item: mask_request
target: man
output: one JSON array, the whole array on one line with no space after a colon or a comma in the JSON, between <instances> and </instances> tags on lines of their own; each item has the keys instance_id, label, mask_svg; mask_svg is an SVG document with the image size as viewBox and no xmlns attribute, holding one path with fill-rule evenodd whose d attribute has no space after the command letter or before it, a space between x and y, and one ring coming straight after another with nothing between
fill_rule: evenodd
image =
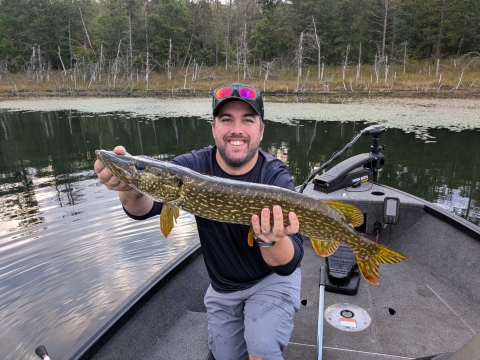
<instances>
[{"instance_id":1,"label":"man","mask_svg":"<svg viewBox=\"0 0 480 360\"><path fill-rule=\"evenodd\" d=\"M289 213L289 224L285 226L280 205L272 209L264 208L260 214L253 214L251 220L255 238L255 245L251 247L247 244L248 226L215 222L196 216L197 225L206 266L211 282L204 299L207 310L209 346L216 360L244 360L248 353L249 359L283 359L282 352L287 345L293 330L293 318L300 305L300 263L303 257L303 240L299 232L299 223L295 213ZM258 89L240 84L234 84L214 90L213 98L213 115L212 132L216 145L176 157L172 162L205 174L232 179L279 186L295 190L291 176L283 163L259 148L264 132L263 118L264 114L262 95ZM116 179L100 162L96 161L94 167L100 181L110 189L118 191L120 200L128 216L139 220L158 215L162 206ZM113 150L118 154L125 154L126 150L120 145Z\"/></svg>"}]
</instances>

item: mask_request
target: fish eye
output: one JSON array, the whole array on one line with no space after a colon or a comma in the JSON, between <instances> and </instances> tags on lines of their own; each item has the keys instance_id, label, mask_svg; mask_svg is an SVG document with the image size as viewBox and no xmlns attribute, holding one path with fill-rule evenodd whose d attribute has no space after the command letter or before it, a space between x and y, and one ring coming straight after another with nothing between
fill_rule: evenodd
<instances>
[{"instance_id":1,"label":"fish eye","mask_svg":"<svg viewBox=\"0 0 480 360\"><path fill-rule=\"evenodd\" d=\"M142 171L145 170L145 164L143 163L136 163L135 166L136 170Z\"/></svg>"}]
</instances>

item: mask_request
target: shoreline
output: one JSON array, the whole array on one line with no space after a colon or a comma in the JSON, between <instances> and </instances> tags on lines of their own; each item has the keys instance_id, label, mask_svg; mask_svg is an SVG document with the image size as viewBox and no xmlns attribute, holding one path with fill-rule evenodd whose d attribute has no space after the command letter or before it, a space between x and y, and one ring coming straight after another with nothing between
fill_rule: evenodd
<instances>
[{"instance_id":1,"label":"shoreline","mask_svg":"<svg viewBox=\"0 0 480 360\"><path fill-rule=\"evenodd\" d=\"M347 91L343 90L323 91L301 91L297 92L279 91L262 91L263 96L274 102L297 102L300 100L306 102L323 102L325 98L334 100L338 98L340 102L346 99L360 99L390 98L413 99L419 98L458 99L480 99L480 90L458 90L453 89L449 90L430 90L426 89L418 90L394 90L386 88L386 89L362 91L362 90ZM0 91L0 102L7 100L33 98L87 98L91 97L112 98L140 98L191 97L198 98L211 96L211 90L200 90L193 88L185 88L187 89L140 90L115 90L111 91L89 90L56 91L48 90L14 91Z\"/></svg>"}]
</instances>

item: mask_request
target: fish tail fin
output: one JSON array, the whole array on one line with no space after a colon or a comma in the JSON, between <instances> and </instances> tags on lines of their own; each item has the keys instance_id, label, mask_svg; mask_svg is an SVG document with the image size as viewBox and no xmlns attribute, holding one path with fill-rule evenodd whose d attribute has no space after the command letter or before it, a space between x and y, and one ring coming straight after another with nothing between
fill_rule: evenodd
<instances>
[{"instance_id":1,"label":"fish tail fin","mask_svg":"<svg viewBox=\"0 0 480 360\"><path fill-rule=\"evenodd\" d=\"M360 256L356 253L357 264L360 272L366 281L374 285L378 285L379 269L379 264L392 264L397 263L408 258L400 253L387 247L378 244L374 244L375 254L368 256Z\"/></svg>"}]
</instances>

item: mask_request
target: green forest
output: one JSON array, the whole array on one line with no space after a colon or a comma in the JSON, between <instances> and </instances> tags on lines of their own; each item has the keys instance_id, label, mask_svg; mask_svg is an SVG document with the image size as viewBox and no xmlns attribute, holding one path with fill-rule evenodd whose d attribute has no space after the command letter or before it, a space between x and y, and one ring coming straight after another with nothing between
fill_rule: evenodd
<instances>
[{"instance_id":1,"label":"green forest","mask_svg":"<svg viewBox=\"0 0 480 360\"><path fill-rule=\"evenodd\" d=\"M297 81L294 87L300 88L307 76L323 80L334 66L345 89L352 88L352 78L360 79L362 66L369 66L370 73L362 75L372 84L407 71L426 72L426 68L417 68L423 64L428 64L428 75L436 75L435 84L442 84L441 73L463 61L462 77L467 63L472 70L480 57L480 0L213 0L0 0L0 81L12 74L28 74L30 80L50 80L51 73L57 71L70 79L92 83L107 77L109 82L144 80L159 73L167 81L178 79L178 86L185 88L187 79L213 78L222 71L235 71L238 79L260 78L264 81L284 69L291 69L291 77ZM457 73L451 81L450 87L459 83ZM413 64L417 66L414 70L407 68ZM468 83L475 86L473 77Z\"/></svg>"}]
</instances>

